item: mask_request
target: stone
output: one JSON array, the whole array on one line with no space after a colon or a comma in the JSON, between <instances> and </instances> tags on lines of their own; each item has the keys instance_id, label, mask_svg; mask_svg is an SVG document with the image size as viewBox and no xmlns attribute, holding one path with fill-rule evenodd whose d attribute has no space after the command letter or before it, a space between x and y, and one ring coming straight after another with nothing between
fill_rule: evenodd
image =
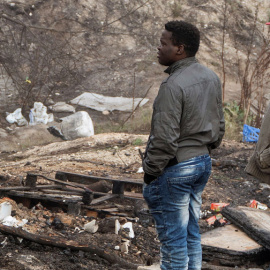
<instances>
[{"instance_id":1,"label":"stone","mask_svg":"<svg viewBox=\"0 0 270 270\"><path fill-rule=\"evenodd\" d=\"M75 108L71 105L68 104L64 102L58 102L53 105L49 106L49 109L53 112L64 112L75 113Z\"/></svg>"},{"instance_id":2,"label":"stone","mask_svg":"<svg viewBox=\"0 0 270 270\"><path fill-rule=\"evenodd\" d=\"M93 234L93 233L97 232L97 231L99 227L97 223L96 224L96 220L92 220L92 221L85 224L84 226L84 230L88 232Z\"/></svg>"}]
</instances>

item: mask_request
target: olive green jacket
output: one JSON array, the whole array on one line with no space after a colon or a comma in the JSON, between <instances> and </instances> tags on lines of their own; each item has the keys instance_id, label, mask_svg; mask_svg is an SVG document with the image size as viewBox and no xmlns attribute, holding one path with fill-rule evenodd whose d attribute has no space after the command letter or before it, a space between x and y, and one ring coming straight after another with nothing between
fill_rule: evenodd
<instances>
[{"instance_id":1,"label":"olive green jacket","mask_svg":"<svg viewBox=\"0 0 270 270\"><path fill-rule=\"evenodd\" d=\"M260 180L268 184L270 184L270 104L269 106L264 117L260 130L259 138L254 152L249 161L247 167L246 165L245 171L249 174L254 176Z\"/></svg>"},{"instance_id":2,"label":"olive green jacket","mask_svg":"<svg viewBox=\"0 0 270 270\"><path fill-rule=\"evenodd\" d=\"M164 71L170 75L162 83L153 105L153 112L151 126L151 130L145 153L145 157L143 161L143 166L145 174L153 177L158 177L171 160L176 158L177 163L200 155L209 154L209 151L219 146L225 131L225 124L222 106L222 94L220 81L217 75L212 71L198 62L195 57L189 57L174 63Z\"/></svg>"}]
</instances>

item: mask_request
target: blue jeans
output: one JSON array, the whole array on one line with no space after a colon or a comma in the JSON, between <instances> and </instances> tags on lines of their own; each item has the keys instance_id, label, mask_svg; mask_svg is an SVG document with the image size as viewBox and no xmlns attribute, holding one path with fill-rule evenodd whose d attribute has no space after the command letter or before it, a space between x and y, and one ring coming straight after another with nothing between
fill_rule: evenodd
<instances>
[{"instance_id":1,"label":"blue jeans","mask_svg":"<svg viewBox=\"0 0 270 270\"><path fill-rule=\"evenodd\" d=\"M201 241L198 222L200 214L200 209L202 201L201 195L211 173L211 158L207 155L203 155L185 161L165 169L162 175L148 185L144 184L143 193L144 197L149 207L150 212L154 218L159 239L161 243L161 270L201 270L202 256Z\"/></svg>"}]
</instances>

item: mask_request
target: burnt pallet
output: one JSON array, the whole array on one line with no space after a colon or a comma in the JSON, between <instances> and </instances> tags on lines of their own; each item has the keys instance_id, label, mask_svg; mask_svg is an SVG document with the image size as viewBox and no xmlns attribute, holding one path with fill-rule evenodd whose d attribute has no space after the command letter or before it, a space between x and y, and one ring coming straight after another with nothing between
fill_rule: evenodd
<instances>
[{"instance_id":1,"label":"burnt pallet","mask_svg":"<svg viewBox=\"0 0 270 270\"><path fill-rule=\"evenodd\" d=\"M222 214L229 220L235 224L248 235L257 242L264 247L270 250L270 210L261 210L248 207L238 206L240 207L227 207L222 210Z\"/></svg>"},{"instance_id":2,"label":"burnt pallet","mask_svg":"<svg viewBox=\"0 0 270 270\"><path fill-rule=\"evenodd\" d=\"M57 203L60 205L64 205L68 209L68 213L72 214L76 214L80 213L82 206L85 210L91 204L91 210L94 210L95 205L99 204L117 197L133 199L143 199L142 194L137 193L127 192L124 189L126 184L142 185L142 181L126 179L122 180L114 179L103 177L99 177L60 172L55 173L58 179L50 178L39 173L32 172L28 172L26 177L25 186L0 187L0 196L8 196L13 199L21 201L25 204L30 205L31 201L40 201L44 203ZM87 186L85 184L87 179L88 184L103 180L110 181L112 184L112 193L96 192L92 190ZM53 185L37 185L37 181L39 177L43 178L54 183ZM82 178L86 181L81 181Z\"/></svg>"},{"instance_id":3,"label":"burnt pallet","mask_svg":"<svg viewBox=\"0 0 270 270\"><path fill-rule=\"evenodd\" d=\"M58 171L57 170L55 177L57 179L64 181L69 181L82 184L87 185L94 183L101 180L105 180L112 183L113 186L112 190L112 194L115 194L124 195L125 190L125 186L130 184L142 187L143 183L143 181L142 180L132 179L115 179L107 177L101 177L89 175L77 174L68 172Z\"/></svg>"}]
</instances>

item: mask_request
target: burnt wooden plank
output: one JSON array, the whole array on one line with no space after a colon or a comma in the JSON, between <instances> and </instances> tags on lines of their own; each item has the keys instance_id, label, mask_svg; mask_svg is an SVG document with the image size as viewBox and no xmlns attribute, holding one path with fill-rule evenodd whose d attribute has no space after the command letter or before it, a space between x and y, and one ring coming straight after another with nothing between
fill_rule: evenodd
<instances>
[{"instance_id":1,"label":"burnt wooden plank","mask_svg":"<svg viewBox=\"0 0 270 270\"><path fill-rule=\"evenodd\" d=\"M119 194L123 195L124 193L124 185L126 184L120 181L115 181L114 183L113 181L113 186L112 193L115 194Z\"/></svg>"},{"instance_id":2,"label":"burnt wooden plank","mask_svg":"<svg viewBox=\"0 0 270 270\"><path fill-rule=\"evenodd\" d=\"M18 191L17 191L9 191L9 193L8 194L12 196L28 198L41 200L45 200L54 202L63 203L78 202L82 200L81 196L76 196L76 199L73 195L73 197L61 196L60 195L56 196L56 194L46 194L39 192Z\"/></svg>"},{"instance_id":3,"label":"burnt wooden plank","mask_svg":"<svg viewBox=\"0 0 270 270\"><path fill-rule=\"evenodd\" d=\"M118 195L116 194L108 194L101 197L93 200L92 199L91 205L93 205L97 204L106 200L109 200L113 198L118 197Z\"/></svg>"},{"instance_id":4,"label":"burnt wooden plank","mask_svg":"<svg viewBox=\"0 0 270 270\"><path fill-rule=\"evenodd\" d=\"M87 205L89 205L92 201L94 197L93 192L87 191L86 190L83 194L82 198L82 202Z\"/></svg>"},{"instance_id":5,"label":"burnt wooden plank","mask_svg":"<svg viewBox=\"0 0 270 270\"><path fill-rule=\"evenodd\" d=\"M69 186L75 187L76 188L80 188L87 191L90 191L90 189L82 185L80 185L76 183L75 184L73 183L63 181L51 178L37 173L37 174L32 173L28 172L27 174L35 175L36 177L40 177L45 179L49 181L55 182L55 183L64 185Z\"/></svg>"},{"instance_id":6,"label":"burnt wooden plank","mask_svg":"<svg viewBox=\"0 0 270 270\"><path fill-rule=\"evenodd\" d=\"M101 209L96 209L95 206L86 206L82 205L82 208L87 210L86 214L87 216L96 217L98 217L100 215L104 217L107 216L111 216L126 217L127 220L132 221L136 221L136 219L134 218L129 217L128 214L124 213L117 212L111 211L108 209L105 210Z\"/></svg>"},{"instance_id":7,"label":"burnt wooden plank","mask_svg":"<svg viewBox=\"0 0 270 270\"><path fill-rule=\"evenodd\" d=\"M112 253L109 253L98 247L92 246L87 243L81 243L73 240L57 237L56 236L52 237L47 235L34 234L26 231L21 228L18 228L7 226L0 224L0 232L6 234L10 234L22 238L38 243L42 245L47 245L57 247L74 250L80 250L94 254L95 254L102 258L106 260L111 264L116 264L120 266L120 268L131 269L137 269L138 265L131 263L116 255Z\"/></svg>"},{"instance_id":8,"label":"burnt wooden plank","mask_svg":"<svg viewBox=\"0 0 270 270\"><path fill-rule=\"evenodd\" d=\"M83 196L81 195L85 192L81 191L82 192L78 191L70 191L60 190L46 189L42 189L40 190L44 193L51 194L56 194L71 195L76 195Z\"/></svg>"},{"instance_id":9,"label":"burnt wooden plank","mask_svg":"<svg viewBox=\"0 0 270 270\"><path fill-rule=\"evenodd\" d=\"M214 229L205 233L201 237L202 245L212 246L220 249L224 249L224 251L229 253L233 252L237 253L250 253L257 252L257 249L260 249L262 246L252 239L246 234L234 225L229 225Z\"/></svg>"},{"instance_id":10,"label":"burnt wooden plank","mask_svg":"<svg viewBox=\"0 0 270 270\"><path fill-rule=\"evenodd\" d=\"M57 179L59 179L65 181L70 181L83 184L90 184L101 180L105 180L111 182L120 182L138 185L143 185L143 181L142 180L132 179L115 179L107 177L101 177L89 175L85 175L72 173L69 172L57 171L55 177Z\"/></svg>"},{"instance_id":11,"label":"burnt wooden plank","mask_svg":"<svg viewBox=\"0 0 270 270\"><path fill-rule=\"evenodd\" d=\"M26 181L25 185L26 183L26 187L27 186L34 188L36 187L37 177L36 175L31 173L27 173Z\"/></svg>"},{"instance_id":12,"label":"burnt wooden plank","mask_svg":"<svg viewBox=\"0 0 270 270\"><path fill-rule=\"evenodd\" d=\"M265 255L268 251L251 238L237 227L234 225L228 225L221 227L217 228L202 234L201 236L201 240L203 252L203 259L207 261L217 261L221 264L229 266L237 266L242 265L248 262L252 262L256 261L260 262Z\"/></svg>"},{"instance_id":13,"label":"burnt wooden plank","mask_svg":"<svg viewBox=\"0 0 270 270\"><path fill-rule=\"evenodd\" d=\"M26 186L28 187L24 186L14 186L12 187L0 187L0 193L3 192L15 190L16 190L20 191L19 190L23 191L32 190L32 187ZM35 190L41 189L45 189L49 188L52 189L56 189L61 188L61 185L37 185L35 188Z\"/></svg>"},{"instance_id":14,"label":"burnt wooden plank","mask_svg":"<svg viewBox=\"0 0 270 270\"><path fill-rule=\"evenodd\" d=\"M270 210L261 210L248 207L238 206L240 207L227 207L222 210L222 214L229 220L231 221L244 231L244 232L261 245L270 250Z\"/></svg>"},{"instance_id":15,"label":"burnt wooden plank","mask_svg":"<svg viewBox=\"0 0 270 270\"><path fill-rule=\"evenodd\" d=\"M143 196L143 194L142 193L138 193L130 192L125 191L124 193L124 197L134 199L144 199Z\"/></svg>"}]
</instances>

